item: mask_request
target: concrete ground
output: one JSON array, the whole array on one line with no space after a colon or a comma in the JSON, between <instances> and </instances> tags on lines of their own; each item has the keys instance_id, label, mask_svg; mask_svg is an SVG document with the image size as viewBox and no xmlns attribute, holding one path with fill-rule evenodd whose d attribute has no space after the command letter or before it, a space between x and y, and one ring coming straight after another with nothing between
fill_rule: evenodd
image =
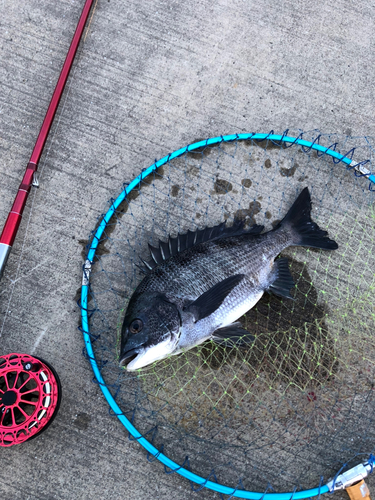
<instances>
[{"instance_id":1,"label":"concrete ground","mask_svg":"<svg viewBox=\"0 0 375 500\"><path fill-rule=\"evenodd\" d=\"M240 132L318 128L325 132L356 135L375 135L373 110L375 66L373 30L373 6L372 2L318 1L251 2L242 0L210 2L206 0L172 1L98 0L64 95L39 168L40 188L32 191L0 290L0 352L29 352L47 359L59 372L63 386L63 401L56 421L42 436L21 446L0 450L0 493L2 499L68 499L219 498L212 491L193 493L188 482L177 475L165 475L161 464L146 462L144 451L135 443L130 443L118 421L108 415L108 407L97 385L92 382L92 370L82 354L83 342L79 330L79 310L74 299L81 282L82 247L108 199L117 192L124 181L131 179L154 160L200 138ZM79 17L84 0L0 0L0 64L0 224L5 221L25 169Z\"/></svg>"}]
</instances>

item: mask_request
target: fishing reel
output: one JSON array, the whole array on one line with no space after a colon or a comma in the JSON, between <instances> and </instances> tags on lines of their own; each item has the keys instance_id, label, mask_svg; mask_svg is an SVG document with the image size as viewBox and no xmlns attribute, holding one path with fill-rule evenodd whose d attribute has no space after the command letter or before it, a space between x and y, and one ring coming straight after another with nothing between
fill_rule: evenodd
<instances>
[{"instance_id":1,"label":"fishing reel","mask_svg":"<svg viewBox=\"0 0 375 500\"><path fill-rule=\"evenodd\" d=\"M13 353L6 355L0 356L0 446L7 447L22 443L35 437L47 429L54 419L59 409L62 393L60 380L54 368L48 363L40 358L26 354Z\"/></svg>"}]
</instances>

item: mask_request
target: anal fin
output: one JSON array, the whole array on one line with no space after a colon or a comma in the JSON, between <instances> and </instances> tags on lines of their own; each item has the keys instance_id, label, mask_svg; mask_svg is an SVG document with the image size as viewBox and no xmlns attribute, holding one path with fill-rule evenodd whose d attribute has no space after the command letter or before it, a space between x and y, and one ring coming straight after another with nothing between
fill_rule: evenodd
<instances>
[{"instance_id":1,"label":"anal fin","mask_svg":"<svg viewBox=\"0 0 375 500\"><path fill-rule=\"evenodd\" d=\"M292 294L291 296L290 291L295 285L294 281L290 273L289 266L287 258L280 258L275 261L273 269L274 280L267 290L273 293L282 297L289 298L293 299Z\"/></svg>"},{"instance_id":2,"label":"anal fin","mask_svg":"<svg viewBox=\"0 0 375 500\"><path fill-rule=\"evenodd\" d=\"M224 327L219 329L215 331L212 335L212 340L216 343L223 346L228 347L245 347L254 342L255 337L246 330L242 326L240 322L236 322Z\"/></svg>"}]
</instances>

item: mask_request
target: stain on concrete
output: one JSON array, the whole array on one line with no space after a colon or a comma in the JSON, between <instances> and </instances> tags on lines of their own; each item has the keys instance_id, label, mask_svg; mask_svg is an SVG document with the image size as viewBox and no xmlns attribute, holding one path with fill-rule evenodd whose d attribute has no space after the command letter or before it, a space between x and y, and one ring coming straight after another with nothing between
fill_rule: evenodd
<instances>
[{"instance_id":1,"label":"stain on concrete","mask_svg":"<svg viewBox=\"0 0 375 500\"><path fill-rule=\"evenodd\" d=\"M265 216L269 221L272 217L272 216L271 212L267 211L266 210Z\"/></svg>"},{"instance_id":2,"label":"stain on concrete","mask_svg":"<svg viewBox=\"0 0 375 500\"><path fill-rule=\"evenodd\" d=\"M297 168L298 168L298 164L297 163L293 163L295 164L292 167L288 168L280 168L280 174L285 177L290 177L294 176L295 173Z\"/></svg>"},{"instance_id":3,"label":"stain on concrete","mask_svg":"<svg viewBox=\"0 0 375 500\"><path fill-rule=\"evenodd\" d=\"M171 189L171 196L173 197L177 197L180 189L180 186L178 185L173 185Z\"/></svg>"},{"instance_id":4,"label":"stain on concrete","mask_svg":"<svg viewBox=\"0 0 375 500\"><path fill-rule=\"evenodd\" d=\"M264 164L265 168L269 169L270 167L271 169L272 163L271 165L271 161L270 159L266 159Z\"/></svg>"},{"instance_id":5,"label":"stain on concrete","mask_svg":"<svg viewBox=\"0 0 375 500\"><path fill-rule=\"evenodd\" d=\"M162 178L164 175L164 165L163 165L161 166L157 169L157 170L155 174L156 174L155 178L157 179L158 178Z\"/></svg>"},{"instance_id":6,"label":"stain on concrete","mask_svg":"<svg viewBox=\"0 0 375 500\"><path fill-rule=\"evenodd\" d=\"M244 179L242 179L241 183L243 187L247 188L251 187L252 183L252 181L250 179L246 178Z\"/></svg>"},{"instance_id":7,"label":"stain on concrete","mask_svg":"<svg viewBox=\"0 0 375 500\"><path fill-rule=\"evenodd\" d=\"M79 429L82 430L86 430L88 427L91 421L91 416L88 414L84 412L80 412L74 417L73 421L73 425Z\"/></svg>"},{"instance_id":8,"label":"stain on concrete","mask_svg":"<svg viewBox=\"0 0 375 500\"><path fill-rule=\"evenodd\" d=\"M249 209L253 215L255 215L259 213L261 208L261 203L260 205L259 201L253 201L249 203Z\"/></svg>"},{"instance_id":9,"label":"stain on concrete","mask_svg":"<svg viewBox=\"0 0 375 500\"><path fill-rule=\"evenodd\" d=\"M233 187L232 184L228 181L223 179L219 179L219 178L215 181L214 186L214 193L219 194L225 194L228 192L232 191Z\"/></svg>"},{"instance_id":10,"label":"stain on concrete","mask_svg":"<svg viewBox=\"0 0 375 500\"><path fill-rule=\"evenodd\" d=\"M256 215L260 212L261 208L261 204L257 201L253 201L249 203L249 207L246 209L240 209L235 212L234 217L236 219L245 220L243 219L248 219L248 224L251 225L255 224L255 215Z\"/></svg>"},{"instance_id":11,"label":"stain on concrete","mask_svg":"<svg viewBox=\"0 0 375 500\"><path fill-rule=\"evenodd\" d=\"M87 254L87 248L86 248L88 244L88 239L81 239L77 242L83 247L81 251L81 256L84 261L86 260Z\"/></svg>"},{"instance_id":12,"label":"stain on concrete","mask_svg":"<svg viewBox=\"0 0 375 500\"><path fill-rule=\"evenodd\" d=\"M194 176L194 177L198 177L199 173L200 173L200 169L197 167L193 165L189 165L186 170L187 175Z\"/></svg>"}]
</instances>

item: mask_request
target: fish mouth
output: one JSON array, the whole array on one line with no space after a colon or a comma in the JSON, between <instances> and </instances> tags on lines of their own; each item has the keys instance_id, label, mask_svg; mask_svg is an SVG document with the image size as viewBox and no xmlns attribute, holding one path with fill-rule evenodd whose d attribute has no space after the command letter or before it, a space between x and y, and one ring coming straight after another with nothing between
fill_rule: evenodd
<instances>
[{"instance_id":1,"label":"fish mouth","mask_svg":"<svg viewBox=\"0 0 375 500\"><path fill-rule=\"evenodd\" d=\"M174 350L169 339L152 346L144 347L137 347L126 351L122 356L120 363L120 367L124 367L128 371L135 371L153 363L170 355L173 354Z\"/></svg>"},{"instance_id":2,"label":"fish mouth","mask_svg":"<svg viewBox=\"0 0 375 500\"><path fill-rule=\"evenodd\" d=\"M145 351L145 345L148 341L148 337L147 333L141 333L128 338L121 346L121 358L119 364L120 367L126 367L126 369L129 369L129 365L141 354Z\"/></svg>"},{"instance_id":3,"label":"fish mouth","mask_svg":"<svg viewBox=\"0 0 375 500\"><path fill-rule=\"evenodd\" d=\"M122 368L127 368L128 366L133 360L137 358L138 354L140 353L140 349L130 349L132 350L127 351L122 357L119 363L119 367Z\"/></svg>"}]
</instances>

